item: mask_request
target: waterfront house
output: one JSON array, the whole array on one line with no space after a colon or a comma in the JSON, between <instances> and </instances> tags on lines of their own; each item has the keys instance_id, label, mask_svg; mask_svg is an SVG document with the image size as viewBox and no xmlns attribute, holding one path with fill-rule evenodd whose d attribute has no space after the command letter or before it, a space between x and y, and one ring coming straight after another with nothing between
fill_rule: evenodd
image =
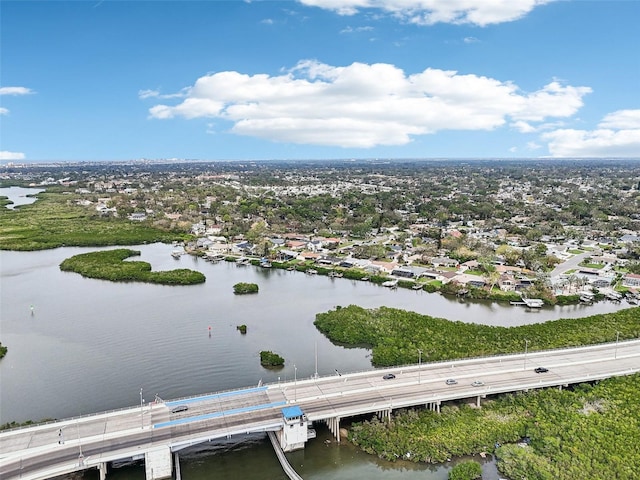
<instances>
[{"instance_id":1,"label":"waterfront house","mask_svg":"<svg viewBox=\"0 0 640 480\"><path fill-rule=\"evenodd\" d=\"M622 279L622 285L625 287L640 287L640 276L639 274L627 273Z\"/></svg>"}]
</instances>

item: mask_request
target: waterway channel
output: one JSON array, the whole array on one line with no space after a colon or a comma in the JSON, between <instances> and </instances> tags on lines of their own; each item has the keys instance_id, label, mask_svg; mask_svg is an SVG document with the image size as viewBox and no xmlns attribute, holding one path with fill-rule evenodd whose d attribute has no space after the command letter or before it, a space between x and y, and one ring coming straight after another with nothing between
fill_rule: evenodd
<instances>
[{"instance_id":1,"label":"waterway channel","mask_svg":"<svg viewBox=\"0 0 640 480\"><path fill-rule=\"evenodd\" d=\"M81 278L78 274L60 271L59 263L67 257L96 249L69 247L37 252L0 252L0 340L10 351L0 362L0 422L64 418L139 404L140 388L148 402L156 395L168 399L291 379L296 368L297 378L357 371L371 368L368 349L335 346L312 326L316 313L351 304L367 307L389 306L459 321L509 326L616 311L624 307L610 302L535 310L493 303L464 301L435 294L402 289L393 290L363 282L220 262L215 264L187 255L174 260L171 245L155 244L132 247L143 253L137 259L149 262L155 270L189 268L201 271L208 279L201 286L169 287L134 283L126 284ZM450 466L429 467L406 463L386 463L345 444L337 445L325 429L318 428L318 437L303 451L289 454L290 462L305 479L336 480L355 478L445 480ZM255 436L182 452L182 479L191 480L210 478L285 479L267 437ZM286 365L280 370L266 370L259 365L259 351L269 349L285 357ZM145 478L140 464L115 469L107 478L129 480ZM260 290L257 295L234 296L233 285L239 282L258 283ZM485 480L498 479L493 462L485 463ZM247 324L246 336L235 329L239 324Z\"/></svg>"}]
</instances>

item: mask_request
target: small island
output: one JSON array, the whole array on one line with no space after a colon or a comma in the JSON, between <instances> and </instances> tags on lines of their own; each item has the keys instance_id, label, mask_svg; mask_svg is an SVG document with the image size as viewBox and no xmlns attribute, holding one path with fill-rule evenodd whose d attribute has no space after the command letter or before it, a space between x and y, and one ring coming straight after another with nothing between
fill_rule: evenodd
<instances>
[{"instance_id":1,"label":"small island","mask_svg":"<svg viewBox=\"0 0 640 480\"><path fill-rule=\"evenodd\" d=\"M259 289L257 284L253 283L248 283L240 282L233 286L235 294L249 294L258 293Z\"/></svg>"},{"instance_id":2,"label":"small island","mask_svg":"<svg viewBox=\"0 0 640 480\"><path fill-rule=\"evenodd\" d=\"M277 354L273 352L269 351L260 351L260 361L261 365L268 368L273 367L280 367L284 366L284 358Z\"/></svg>"},{"instance_id":3,"label":"small island","mask_svg":"<svg viewBox=\"0 0 640 480\"><path fill-rule=\"evenodd\" d=\"M246 324L244 324L236 326L236 329L240 331L240 333L244 335L247 331L247 327Z\"/></svg>"},{"instance_id":4,"label":"small island","mask_svg":"<svg viewBox=\"0 0 640 480\"><path fill-rule=\"evenodd\" d=\"M3 358L6 354L8 349L7 348L7 347L2 345L2 343L0 343L0 359Z\"/></svg>"},{"instance_id":5,"label":"small island","mask_svg":"<svg viewBox=\"0 0 640 480\"><path fill-rule=\"evenodd\" d=\"M81 274L83 277L120 282L134 281L166 285L190 285L204 283L206 278L202 273L187 269L153 272L149 263L140 261L123 261L130 257L140 255L140 251L128 249L115 249L111 250L93 252L77 255L64 260L60 265L61 271L69 271Z\"/></svg>"}]
</instances>

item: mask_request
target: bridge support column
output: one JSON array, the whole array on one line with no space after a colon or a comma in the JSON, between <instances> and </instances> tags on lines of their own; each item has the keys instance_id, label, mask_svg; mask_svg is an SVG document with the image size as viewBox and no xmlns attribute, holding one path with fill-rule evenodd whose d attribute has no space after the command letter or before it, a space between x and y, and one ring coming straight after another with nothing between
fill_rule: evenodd
<instances>
[{"instance_id":1,"label":"bridge support column","mask_svg":"<svg viewBox=\"0 0 640 480\"><path fill-rule=\"evenodd\" d=\"M175 476L176 480L181 480L181 472L180 467L179 454L175 451L174 458L175 472Z\"/></svg>"},{"instance_id":2,"label":"bridge support column","mask_svg":"<svg viewBox=\"0 0 640 480\"><path fill-rule=\"evenodd\" d=\"M99 476L100 480L106 480L107 471L107 467L108 467L106 462L102 462L98 464L98 466Z\"/></svg>"},{"instance_id":3,"label":"bridge support column","mask_svg":"<svg viewBox=\"0 0 640 480\"><path fill-rule=\"evenodd\" d=\"M146 480L158 480L172 477L172 457L170 449L168 446L159 446L145 452L145 468Z\"/></svg>"},{"instance_id":4,"label":"bridge support column","mask_svg":"<svg viewBox=\"0 0 640 480\"><path fill-rule=\"evenodd\" d=\"M376 416L381 420L390 420L391 414L391 410L389 409L385 409L387 410L383 410L376 412Z\"/></svg>"},{"instance_id":5,"label":"bridge support column","mask_svg":"<svg viewBox=\"0 0 640 480\"><path fill-rule=\"evenodd\" d=\"M477 408L480 408L481 406L481 397L479 394L477 397L476 404Z\"/></svg>"},{"instance_id":6,"label":"bridge support column","mask_svg":"<svg viewBox=\"0 0 640 480\"><path fill-rule=\"evenodd\" d=\"M325 420L326 423L329 429L332 433L337 442L340 443L340 417L333 417L335 418L330 418Z\"/></svg>"}]
</instances>

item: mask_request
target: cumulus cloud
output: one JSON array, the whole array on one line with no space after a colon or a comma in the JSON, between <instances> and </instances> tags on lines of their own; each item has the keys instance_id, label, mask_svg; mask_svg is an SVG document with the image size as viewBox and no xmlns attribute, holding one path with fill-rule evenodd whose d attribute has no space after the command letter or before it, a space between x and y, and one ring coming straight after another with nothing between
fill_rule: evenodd
<instances>
[{"instance_id":1,"label":"cumulus cloud","mask_svg":"<svg viewBox=\"0 0 640 480\"><path fill-rule=\"evenodd\" d=\"M640 129L640 109L635 110L621 110L608 114L598 126L604 129Z\"/></svg>"},{"instance_id":2,"label":"cumulus cloud","mask_svg":"<svg viewBox=\"0 0 640 480\"><path fill-rule=\"evenodd\" d=\"M403 21L420 25L431 25L439 23L487 25L513 21L523 17L536 7L556 0L297 0L302 4L334 11L338 14L348 16L356 14L364 9L377 9L394 16Z\"/></svg>"},{"instance_id":3,"label":"cumulus cloud","mask_svg":"<svg viewBox=\"0 0 640 480\"><path fill-rule=\"evenodd\" d=\"M20 152L0 151L0 160L21 160L25 159L25 154Z\"/></svg>"},{"instance_id":4,"label":"cumulus cloud","mask_svg":"<svg viewBox=\"0 0 640 480\"><path fill-rule=\"evenodd\" d=\"M1 107L0 108L0 115L7 115L9 114L9 110L7 108Z\"/></svg>"},{"instance_id":5,"label":"cumulus cloud","mask_svg":"<svg viewBox=\"0 0 640 480\"><path fill-rule=\"evenodd\" d=\"M549 152L555 157L640 157L640 110L621 110L606 115L596 130L560 129L543 134L542 139L548 141Z\"/></svg>"},{"instance_id":6,"label":"cumulus cloud","mask_svg":"<svg viewBox=\"0 0 640 480\"><path fill-rule=\"evenodd\" d=\"M11 96L25 95L29 94L34 93L31 89L25 87L21 87L17 86L19 87L0 87L0 95L13 95Z\"/></svg>"},{"instance_id":7,"label":"cumulus cloud","mask_svg":"<svg viewBox=\"0 0 640 480\"><path fill-rule=\"evenodd\" d=\"M582 105L582 96L590 92L589 88L568 86L553 82L534 92L522 93L515 84L487 77L429 68L421 72L409 75L393 65L354 63L348 66L337 67L306 59L277 77L264 74L248 75L233 71L214 73L199 78L192 87L186 88L187 98L175 106L159 104L149 109L151 117L161 119L180 117L191 119L201 117L222 119L233 123L231 132L283 142L363 148L381 145L405 145L414 136L428 134L443 130L492 130L510 122L529 125L550 118L566 117L574 114Z\"/></svg>"}]
</instances>

